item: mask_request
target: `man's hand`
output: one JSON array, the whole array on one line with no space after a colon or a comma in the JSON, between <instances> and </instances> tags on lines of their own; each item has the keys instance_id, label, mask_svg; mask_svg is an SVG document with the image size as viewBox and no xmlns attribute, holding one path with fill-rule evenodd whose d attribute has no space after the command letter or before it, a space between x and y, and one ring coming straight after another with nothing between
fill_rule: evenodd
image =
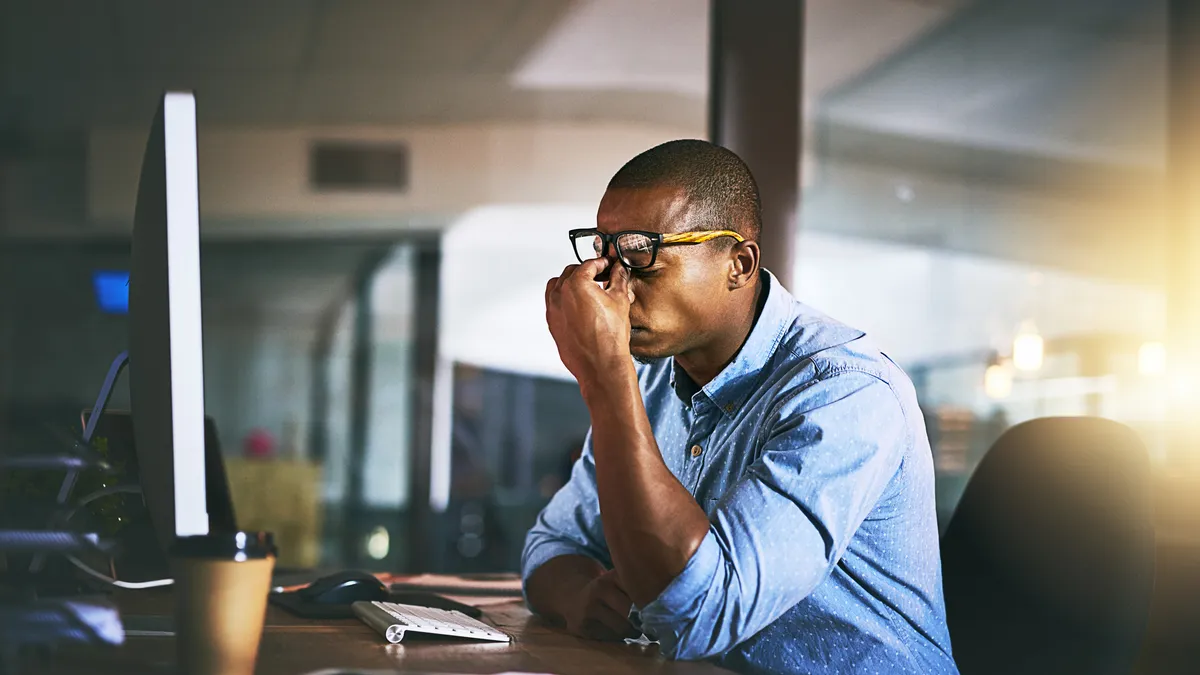
<instances>
[{"instance_id":1,"label":"man's hand","mask_svg":"<svg viewBox=\"0 0 1200 675\"><path fill-rule=\"evenodd\" d=\"M590 639L612 641L638 637L641 633L629 622L628 615L633 603L621 587L615 570L609 570L596 577L579 591L575 599L569 604L564 613L567 628L571 633Z\"/></svg>"},{"instance_id":2,"label":"man's hand","mask_svg":"<svg viewBox=\"0 0 1200 675\"><path fill-rule=\"evenodd\" d=\"M567 266L561 275L548 281L546 288L547 323L557 345L562 362L579 381L588 381L611 368L613 364L630 360L629 346L630 334L629 309L634 297L629 285L629 272L624 266L607 258L599 258L582 264ZM613 267L607 288L601 288L595 279L611 265Z\"/></svg>"}]
</instances>

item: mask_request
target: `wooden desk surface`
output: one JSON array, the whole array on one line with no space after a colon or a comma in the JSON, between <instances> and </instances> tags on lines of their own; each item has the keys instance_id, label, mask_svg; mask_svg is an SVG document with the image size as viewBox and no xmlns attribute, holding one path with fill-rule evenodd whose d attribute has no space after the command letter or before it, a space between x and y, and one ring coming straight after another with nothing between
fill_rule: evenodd
<instances>
[{"instance_id":1,"label":"wooden desk surface","mask_svg":"<svg viewBox=\"0 0 1200 675\"><path fill-rule=\"evenodd\" d=\"M498 673L506 671L584 675L647 673L705 675L731 672L705 662L673 662L660 657L657 647L594 642L577 638L532 615L520 601L485 608L485 621L514 636L509 644L407 636L402 644L392 645L358 620L312 620L296 617L273 605L269 606L256 672L260 675L298 675L331 668L395 671L414 673ZM49 669L39 668L42 673L88 673L98 675L166 674L174 672L174 637L129 637L121 648L105 650L94 649L61 651ZM165 615L171 613L171 594L163 590L120 593L117 599L123 613L134 615Z\"/></svg>"}]
</instances>

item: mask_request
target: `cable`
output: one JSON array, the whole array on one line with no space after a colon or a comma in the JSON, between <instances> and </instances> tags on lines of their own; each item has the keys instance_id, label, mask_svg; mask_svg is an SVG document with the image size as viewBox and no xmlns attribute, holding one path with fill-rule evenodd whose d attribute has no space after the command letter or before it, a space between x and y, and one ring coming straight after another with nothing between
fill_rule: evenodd
<instances>
[{"instance_id":1,"label":"cable","mask_svg":"<svg viewBox=\"0 0 1200 675\"><path fill-rule=\"evenodd\" d=\"M101 573L96 571L74 556L67 554L66 559L83 572L93 578L108 585L119 588L137 590L166 586L174 584L174 579L162 579L143 582L128 582L113 579Z\"/></svg>"},{"instance_id":2,"label":"cable","mask_svg":"<svg viewBox=\"0 0 1200 675\"><path fill-rule=\"evenodd\" d=\"M137 590L168 586L174 583L173 579L161 579L142 582L130 582L118 580L97 571L73 555L66 555L67 560L81 571L96 580L110 586L124 589ZM64 520L69 520L79 508L101 497L119 493L141 494L140 488L129 486L115 486L98 490L82 498L77 502L76 507L69 512Z\"/></svg>"}]
</instances>

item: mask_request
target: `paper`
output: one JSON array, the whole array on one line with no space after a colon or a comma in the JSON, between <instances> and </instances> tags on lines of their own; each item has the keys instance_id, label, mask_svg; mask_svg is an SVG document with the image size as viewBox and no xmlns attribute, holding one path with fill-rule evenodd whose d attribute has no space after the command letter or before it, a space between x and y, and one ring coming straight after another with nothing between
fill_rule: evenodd
<instances>
[{"instance_id":1,"label":"paper","mask_svg":"<svg viewBox=\"0 0 1200 675\"><path fill-rule=\"evenodd\" d=\"M389 585L395 591L415 590L436 593L454 601L477 607L485 607L509 603L523 598L521 579L515 575L494 575L461 577L453 575L430 574L408 575L380 575L380 580Z\"/></svg>"},{"instance_id":2,"label":"paper","mask_svg":"<svg viewBox=\"0 0 1200 675\"><path fill-rule=\"evenodd\" d=\"M405 575L379 574L380 581L400 588L462 593L472 595L522 595L522 580L516 575L491 575L467 577L453 575L431 574Z\"/></svg>"}]
</instances>

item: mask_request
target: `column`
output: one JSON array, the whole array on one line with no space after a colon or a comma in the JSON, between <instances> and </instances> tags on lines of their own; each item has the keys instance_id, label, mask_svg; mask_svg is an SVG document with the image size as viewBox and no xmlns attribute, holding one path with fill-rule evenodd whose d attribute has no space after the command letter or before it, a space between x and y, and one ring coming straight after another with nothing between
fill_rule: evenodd
<instances>
[{"instance_id":1,"label":"column","mask_svg":"<svg viewBox=\"0 0 1200 675\"><path fill-rule=\"evenodd\" d=\"M800 185L803 34L803 0L712 0L710 15L710 50L709 135L711 141L735 151L748 165L759 183L763 209L763 229L760 242L763 254L763 266L771 270L787 288L792 289Z\"/></svg>"},{"instance_id":2,"label":"column","mask_svg":"<svg viewBox=\"0 0 1200 675\"><path fill-rule=\"evenodd\" d=\"M435 438L435 411L439 362L438 355L441 260L440 237L415 242L415 275L413 313L414 328L413 365L412 370L414 398L412 405L411 486L408 518L410 527L408 566L411 571L442 571L442 524L446 518L431 507L432 455ZM453 387L452 377L446 372L441 388ZM447 441L445 448L447 455L451 447ZM445 410L447 416L453 410Z\"/></svg>"}]
</instances>

